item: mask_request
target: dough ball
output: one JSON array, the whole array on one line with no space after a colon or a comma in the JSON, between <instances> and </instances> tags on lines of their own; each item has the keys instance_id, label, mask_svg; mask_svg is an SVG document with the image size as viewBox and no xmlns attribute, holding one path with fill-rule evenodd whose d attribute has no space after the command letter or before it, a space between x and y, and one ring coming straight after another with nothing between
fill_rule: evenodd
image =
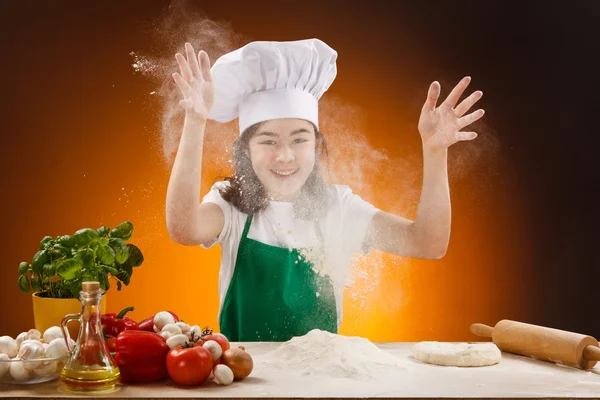
<instances>
[{"instance_id":1,"label":"dough ball","mask_svg":"<svg viewBox=\"0 0 600 400\"><path fill-rule=\"evenodd\" d=\"M414 358L422 362L445 366L472 367L476 367L493 365L499 363L501 359L501 353L498 347L493 343L476 343L478 344L466 343L434 342L422 342L415 344L412 348L412 354Z\"/></svg>"}]
</instances>

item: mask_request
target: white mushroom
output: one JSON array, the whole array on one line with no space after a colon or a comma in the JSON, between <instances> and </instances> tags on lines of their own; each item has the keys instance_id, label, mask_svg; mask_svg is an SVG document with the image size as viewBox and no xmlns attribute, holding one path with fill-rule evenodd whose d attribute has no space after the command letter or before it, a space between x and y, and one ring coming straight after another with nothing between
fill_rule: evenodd
<instances>
[{"instance_id":1,"label":"white mushroom","mask_svg":"<svg viewBox=\"0 0 600 400\"><path fill-rule=\"evenodd\" d=\"M174 324L176 325L180 328L182 333L185 333L189 331L191 327L186 323L181 321Z\"/></svg>"},{"instance_id":2,"label":"white mushroom","mask_svg":"<svg viewBox=\"0 0 600 400\"><path fill-rule=\"evenodd\" d=\"M160 334L159 335L168 340L172 335L171 332L167 331L162 331L158 333Z\"/></svg>"},{"instance_id":3,"label":"white mushroom","mask_svg":"<svg viewBox=\"0 0 600 400\"><path fill-rule=\"evenodd\" d=\"M156 328L162 331L163 327L168 324L174 324L175 322L173 315L168 312L164 311L158 312L155 316L153 321Z\"/></svg>"},{"instance_id":4,"label":"white mushroom","mask_svg":"<svg viewBox=\"0 0 600 400\"><path fill-rule=\"evenodd\" d=\"M189 331L186 332L186 333L190 339L192 335L192 333L194 334L194 338L200 338L202 334L202 330L201 329L198 325L195 325L191 327Z\"/></svg>"},{"instance_id":5,"label":"white mushroom","mask_svg":"<svg viewBox=\"0 0 600 400\"><path fill-rule=\"evenodd\" d=\"M42 336L40 332L38 330L34 329L30 329L27 333L24 339L25 340L40 340Z\"/></svg>"},{"instance_id":6,"label":"white mushroom","mask_svg":"<svg viewBox=\"0 0 600 400\"><path fill-rule=\"evenodd\" d=\"M43 335L43 340L45 343L49 343L53 341L54 339L59 338L64 338L64 335L60 327L56 326L52 326L45 331Z\"/></svg>"},{"instance_id":7,"label":"white mushroom","mask_svg":"<svg viewBox=\"0 0 600 400\"><path fill-rule=\"evenodd\" d=\"M10 367L11 362L9 362L10 358L8 355L3 353L4 354L0 354L0 379L4 378L3 377L8 371Z\"/></svg>"},{"instance_id":8,"label":"white mushroom","mask_svg":"<svg viewBox=\"0 0 600 400\"><path fill-rule=\"evenodd\" d=\"M177 335L182 333L182 332L181 328L173 323L169 323L164 326L163 327L161 331L162 332L168 331L169 332L173 335Z\"/></svg>"},{"instance_id":9,"label":"white mushroom","mask_svg":"<svg viewBox=\"0 0 600 400\"><path fill-rule=\"evenodd\" d=\"M217 361L222 355L222 349L219 343L213 340L207 340L203 345L203 347L207 349L211 354L213 362Z\"/></svg>"},{"instance_id":10,"label":"white mushroom","mask_svg":"<svg viewBox=\"0 0 600 400\"><path fill-rule=\"evenodd\" d=\"M23 366L25 369L32 370L40 366L42 362L41 358L44 358L44 350L41 342L37 341L24 341L16 357L22 360L39 360L37 361L32 361L23 363Z\"/></svg>"},{"instance_id":11,"label":"white mushroom","mask_svg":"<svg viewBox=\"0 0 600 400\"><path fill-rule=\"evenodd\" d=\"M28 379L30 374L30 373L31 372L24 368L24 364L23 362L19 362L17 358L10 363L10 374L12 378L18 381L24 381Z\"/></svg>"},{"instance_id":12,"label":"white mushroom","mask_svg":"<svg viewBox=\"0 0 600 400\"><path fill-rule=\"evenodd\" d=\"M216 384L223 385L228 385L232 383L234 378L233 371L227 366L223 364L219 364L213 368L213 380Z\"/></svg>"},{"instance_id":13,"label":"white mushroom","mask_svg":"<svg viewBox=\"0 0 600 400\"><path fill-rule=\"evenodd\" d=\"M16 341L12 337L8 336L1 336L0 339L0 354L7 354L10 358L14 358L18 353L19 347Z\"/></svg>"},{"instance_id":14,"label":"white mushroom","mask_svg":"<svg viewBox=\"0 0 600 400\"><path fill-rule=\"evenodd\" d=\"M188 341L188 337L184 334L177 334L167 338L167 342L166 342L169 347L169 348L173 348L177 346L181 345L187 342Z\"/></svg>"},{"instance_id":15,"label":"white mushroom","mask_svg":"<svg viewBox=\"0 0 600 400\"><path fill-rule=\"evenodd\" d=\"M46 358L57 358L65 356L69 354L69 351L66 344L65 340L61 337L62 338L57 338L50 342L44 352Z\"/></svg>"},{"instance_id":16,"label":"white mushroom","mask_svg":"<svg viewBox=\"0 0 600 400\"><path fill-rule=\"evenodd\" d=\"M33 370L34 374L41 377L44 377L52 375L57 369L57 362L55 361L46 361L42 363L42 365L37 368Z\"/></svg>"},{"instance_id":17,"label":"white mushroom","mask_svg":"<svg viewBox=\"0 0 600 400\"><path fill-rule=\"evenodd\" d=\"M25 337L27 334L27 332L23 332L19 334L15 340L16 340L18 346L20 347L20 346L25 339Z\"/></svg>"},{"instance_id":18,"label":"white mushroom","mask_svg":"<svg viewBox=\"0 0 600 400\"><path fill-rule=\"evenodd\" d=\"M23 347L24 345L29 344L42 345L43 348L43 346L42 342L38 340L23 340L19 347L19 349Z\"/></svg>"}]
</instances>

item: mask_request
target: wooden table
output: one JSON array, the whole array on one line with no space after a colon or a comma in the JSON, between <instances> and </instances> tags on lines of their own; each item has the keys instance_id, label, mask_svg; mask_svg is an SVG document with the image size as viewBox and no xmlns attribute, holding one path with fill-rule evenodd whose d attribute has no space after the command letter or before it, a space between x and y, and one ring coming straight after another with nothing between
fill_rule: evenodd
<instances>
[{"instance_id":1,"label":"wooden table","mask_svg":"<svg viewBox=\"0 0 600 400\"><path fill-rule=\"evenodd\" d=\"M472 368L444 367L421 363L410 357L410 349L414 343L376 343L378 347L399 358L404 364L403 368L391 371L377 380L359 381L343 378L306 377L284 372L275 373L260 364L260 356L277 347L280 343L243 343L255 360L255 367L251 375L246 379L228 386L220 386L210 383L191 388L179 387L169 380L158 383L142 385L119 385L114 391L92 396L98 398L219 398L372 398L494 398L511 399L534 398L600 398L600 365L589 372L521 356L504 353L501 363L493 366ZM28 398L41 398L60 399L72 397L79 399L82 395L69 393L59 380L35 385L0 385L0 397L13 399Z\"/></svg>"}]
</instances>

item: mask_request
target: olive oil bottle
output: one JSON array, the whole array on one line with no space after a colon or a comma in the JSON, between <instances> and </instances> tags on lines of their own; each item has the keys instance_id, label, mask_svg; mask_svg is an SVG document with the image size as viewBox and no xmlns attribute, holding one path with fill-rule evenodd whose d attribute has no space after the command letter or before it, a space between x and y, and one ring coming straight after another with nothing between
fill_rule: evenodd
<instances>
[{"instance_id":1,"label":"olive oil bottle","mask_svg":"<svg viewBox=\"0 0 600 400\"><path fill-rule=\"evenodd\" d=\"M67 314L60 323L65 337L69 337L66 329L67 323L72 320L80 320L80 329L74 350L67 342L67 346L71 352L70 360L66 364L61 373L61 379L71 391L83 392L104 391L114 389L120 375L120 371L112 359L110 352L103 337L101 325L100 302L104 292L100 287L99 282L83 282L80 297L82 305L81 314Z\"/></svg>"}]
</instances>

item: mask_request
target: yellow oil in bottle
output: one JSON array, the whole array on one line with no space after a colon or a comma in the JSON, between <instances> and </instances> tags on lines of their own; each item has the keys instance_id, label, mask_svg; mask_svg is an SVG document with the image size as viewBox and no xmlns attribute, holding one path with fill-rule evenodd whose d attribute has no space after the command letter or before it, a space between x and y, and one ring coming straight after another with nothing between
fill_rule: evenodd
<instances>
[{"instance_id":1,"label":"yellow oil in bottle","mask_svg":"<svg viewBox=\"0 0 600 400\"><path fill-rule=\"evenodd\" d=\"M68 321L76 319L80 321L80 328L75 348L71 350L71 357L61 372L60 377L69 390L80 392L106 391L114 388L120 377L119 369L112 359L102 333L99 308L101 297L103 293L98 282L83 282L80 299L82 303L82 309L81 314L73 314L65 316L60 324L65 333Z\"/></svg>"},{"instance_id":2,"label":"yellow oil in bottle","mask_svg":"<svg viewBox=\"0 0 600 400\"><path fill-rule=\"evenodd\" d=\"M72 390L78 391L101 390L110 390L115 386L119 379L120 373L118 367L112 370L107 370L103 368L100 368L96 370L89 368L85 370L65 369L61 372L61 380Z\"/></svg>"}]
</instances>

